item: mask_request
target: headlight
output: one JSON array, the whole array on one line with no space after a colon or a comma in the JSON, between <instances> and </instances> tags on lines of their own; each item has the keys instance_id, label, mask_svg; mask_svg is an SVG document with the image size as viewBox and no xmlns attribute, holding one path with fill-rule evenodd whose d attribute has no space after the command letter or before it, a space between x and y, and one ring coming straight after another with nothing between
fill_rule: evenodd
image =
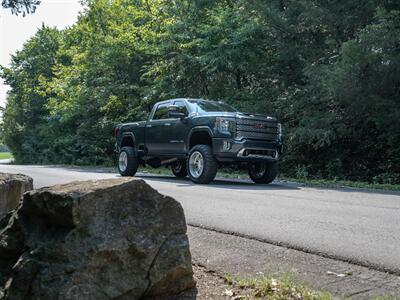
<instances>
[{"instance_id":1,"label":"headlight","mask_svg":"<svg viewBox=\"0 0 400 300\"><path fill-rule=\"evenodd\" d=\"M224 133L229 133L233 134L234 133L236 128L235 129L236 124L234 119L225 118L221 117L217 117L216 120L216 127L219 132Z\"/></svg>"}]
</instances>

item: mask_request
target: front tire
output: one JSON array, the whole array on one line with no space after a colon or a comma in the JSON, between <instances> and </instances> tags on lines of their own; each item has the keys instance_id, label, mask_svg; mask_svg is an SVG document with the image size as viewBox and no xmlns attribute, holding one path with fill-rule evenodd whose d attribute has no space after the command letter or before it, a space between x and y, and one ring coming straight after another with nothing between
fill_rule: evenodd
<instances>
[{"instance_id":1,"label":"front tire","mask_svg":"<svg viewBox=\"0 0 400 300\"><path fill-rule=\"evenodd\" d=\"M119 153L118 160L118 169L121 176L134 176L136 173L139 165L139 161L135 153L135 151L133 147L122 147Z\"/></svg>"},{"instance_id":2,"label":"front tire","mask_svg":"<svg viewBox=\"0 0 400 300\"><path fill-rule=\"evenodd\" d=\"M252 181L258 184L268 184L272 182L276 177L278 173L278 166L277 162L256 162L258 163L253 163L249 164L248 169L248 174Z\"/></svg>"},{"instance_id":3,"label":"front tire","mask_svg":"<svg viewBox=\"0 0 400 300\"><path fill-rule=\"evenodd\" d=\"M187 168L190 179L195 183L201 184L205 184L209 183L214 180L217 173L218 168L218 164L212 152L212 148L207 145L195 145L190 151L187 161Z\"/></svg>"},{"instance_id":4,"label":"front tire","mask_svg":"<svg viewBox=\"0 0 400 300\"><path fill-rule=\"evenodd\" d=\"M171 165L171 170L176 177L181 178L185 177L189 174L188 173L186 165L186 162L181 160L179 160L175 162Z\"/></svg>"}]
</instances>

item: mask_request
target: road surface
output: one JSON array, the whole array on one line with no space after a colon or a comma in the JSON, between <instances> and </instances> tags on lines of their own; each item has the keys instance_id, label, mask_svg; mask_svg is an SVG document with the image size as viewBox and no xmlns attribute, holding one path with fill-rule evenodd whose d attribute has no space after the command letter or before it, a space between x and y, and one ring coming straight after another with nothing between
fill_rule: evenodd
<instances>
[{"instance_id":1,"label":"road surface","mask_svg":"<svg viewBox=\"0 0 400 300\"><path fill-rule=\"evenodd\" d=\"M183 205L188 224L249 237L270 243L347 261L378 269L400 274L400 193L382 193L345 189L339 190L301 187L283 184L274 184L261 186L243 181L238 182L218 180L209 185L196 185L187 180L178 179L165 176L157 176L143 175L142 178L161 193L172 196ZM23 173L33 177L35 188L79 180L103 179L117 177L118 175L98 170L76 169L40 166L24 166L0 164L0 172Z\"/></svg>"}]
</instances>

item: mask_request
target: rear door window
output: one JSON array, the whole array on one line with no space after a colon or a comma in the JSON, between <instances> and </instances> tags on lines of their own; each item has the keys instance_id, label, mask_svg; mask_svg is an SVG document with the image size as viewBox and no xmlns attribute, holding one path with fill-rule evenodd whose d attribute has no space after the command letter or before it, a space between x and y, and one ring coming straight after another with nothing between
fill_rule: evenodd
<instances>
[{"instance_id":1,"label":"rear door window","mask_svg":"<svg viewBox=\"0 0 400 300\"><path fill-rule=\"evenodd\" d=\"M178 107L178 112L183 113L187 116L188 114L188 110L184 102L182 101L176 101L175 100L174 105Z\"/></svg>"}]
</instances>

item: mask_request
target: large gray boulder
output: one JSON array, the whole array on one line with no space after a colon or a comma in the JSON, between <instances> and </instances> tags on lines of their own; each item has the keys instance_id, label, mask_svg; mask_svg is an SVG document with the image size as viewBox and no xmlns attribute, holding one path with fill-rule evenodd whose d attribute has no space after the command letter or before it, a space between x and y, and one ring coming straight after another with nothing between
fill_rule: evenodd
<instances>
[{"instance_id":1,"label":"large gray boulder","mask_svg":"<svg viewBox=\"0 0 400 300\"><path fill-rule=\"evenodd\" d=\"M6 228L0 231L0 298L7 299L137 299L144 297L176 294L195 285L193 278L185 218L181 205L172 198L161 195L142 180L121 178L109 180L78 182L39 189L26 193L20 206L11 217Z\"/></svg>"},{"instance_id":2,"label":"large gray boulder","mask_svg":"<svg viewBox=\"0 0 400 300\"><path fill-rule=\"evenodd\" d=\"M14 174L0 173L0 219L4 217L8 213L13 210L18 206L19 201L21 197L25 192L33 189L33 180L29 176L18 174Z\"/></svg>"}]
</instances>

